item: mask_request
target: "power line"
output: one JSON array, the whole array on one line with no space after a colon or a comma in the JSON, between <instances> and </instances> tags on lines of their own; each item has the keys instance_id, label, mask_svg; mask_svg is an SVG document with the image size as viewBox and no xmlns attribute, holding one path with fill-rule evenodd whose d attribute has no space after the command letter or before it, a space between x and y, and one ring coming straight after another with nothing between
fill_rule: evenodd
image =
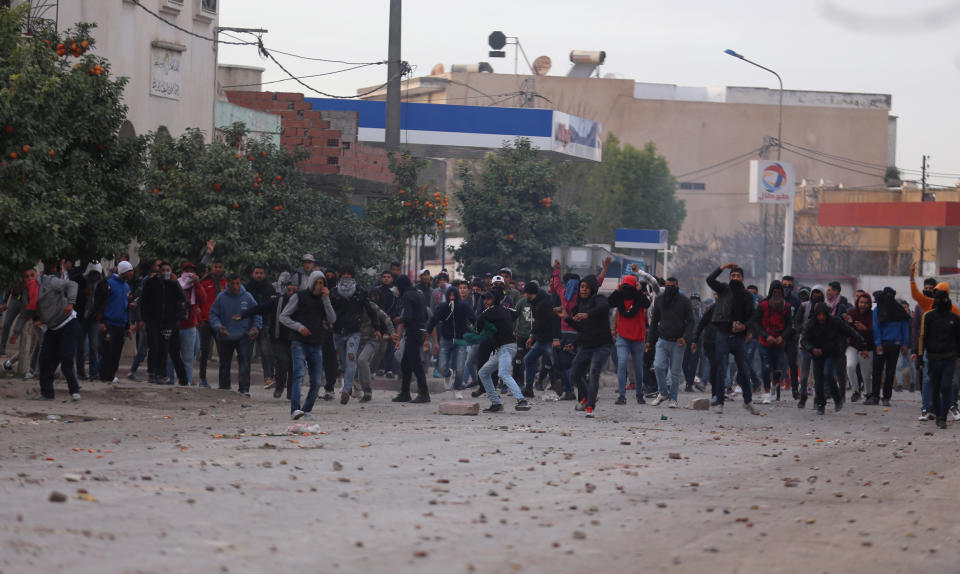
<instances>
[{"instance_id":1,"label":"power line","mask_svg":"<svg viewBox=\"0 0 960 574\"><path fill-rule=\"evenodd\" d=\"M784 146L796 148L817 155L858 166L866 168L874 168L884 170L889 166L849 158L816 150L796 144L784 141ZM960 174L955 173L937 172L927 172L928 175L933 175L945 177L960 177ZM914 173L918 174L922 171L913 169L896 167L898 170L904 173Z\"/></svg>"},{"instance_id":2,"label":"power line","mask_svg":"<svg viewBox=\"0 0 960 574\"><path fill-rule=\"evenodd\" d=\"M312 57L305 56L279 50L273 49L272 52L288 56L305 60L332 63L337 63L347 65L374 65L387 64L386 60L371 62L354 62L341 60Z\"/></svg>"},{"instance_id":3,"label":"power line","mask_svg":"<svg viewBox=\"0 0 960 574\"><path fill-rule=\"evenodd\" d=\"M182 32L194 37L211 42L232 45L257 45L257 42L236 41L238 42L221 41L215 38L202 35L182 27L164 18L164 17L143 5L139 0L130 0L136 5L155 18L168 25Z\"/></svg>"},{"instance_id":4,"label":"power line","mask_svg":"<svg viewBox=\"0 0 960 574\"><path fill-rule=\"evenodd\" d=\"M723 166L726 164L739 161L749 156L760 152L762 148L757 148L750 151L706 167L700 168L674 176L677 179L686 177L691 175L710 170L717 167Z\"/></svg>"},{"instance_id":5,"label":"power line","mask_svg":"<svg viewBox=\"0 0 960 574\"><path fill-rule=\"evenodd\" d=\"M300 79L304 79L318 77L333 75L371 66L372 64L363 64L329 72L327 72L303 76L299 76ZM230 88L247 87L267 85L289 81L295 78L288 78L270 81L247 84L221 86L225 89Z\"/></svg>"},{"instance_id":6,"label":"power line","mask_svg":"<svg viewBox=\"0 0 960 574\"><path fill-rule=\"evenodd\" d=\"M853 172L882 179L885 179L885 176L881 174L873 173L860 170L840 164L835 163L810 155L785 147L785 150L810 160Z\"/></svg>"}]
</instances>

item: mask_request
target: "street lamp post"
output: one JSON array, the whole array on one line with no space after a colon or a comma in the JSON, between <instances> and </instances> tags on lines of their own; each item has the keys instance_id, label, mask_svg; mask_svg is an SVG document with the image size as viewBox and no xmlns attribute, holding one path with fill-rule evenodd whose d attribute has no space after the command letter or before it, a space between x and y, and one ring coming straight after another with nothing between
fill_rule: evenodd
<instances>
[{"instance_id":1,"label":"street lamp post","mask_svg":"<svg viewBox=\"0 0 960 574\"><path fill-rule=\"evenodd\" d=\"M777 160L781 160L782 144L782 122L783 100L783 84L782 79L776 71L759 64L747 58L731 49L725 49L725 53L771 73L777 78L779 85L777 152ZM792 271L792 258L794 215L794 202L792 201L788 204L785 219L783 262L783 275L789 275ZM766 245L766 234L764 234L764 242Z\"/></svg>"}]
</instances>

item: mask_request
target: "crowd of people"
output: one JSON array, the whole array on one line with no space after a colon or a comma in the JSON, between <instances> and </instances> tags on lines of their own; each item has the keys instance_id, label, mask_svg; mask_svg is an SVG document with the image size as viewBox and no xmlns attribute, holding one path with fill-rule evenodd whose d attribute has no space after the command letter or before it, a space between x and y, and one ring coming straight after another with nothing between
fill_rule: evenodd
<instances>
[{"instance_id":1,"label":"crowd of people","mask_svg":"<svg viewBox=\"0 0 960 574\"><path fill-rule=\"evenodd\" d=\"M675 278L658 279L636 266L624 270L611 294L600 294L611 260L595 275L564 274L556 261L547 284L516 280L508 267L470 280L453 280L444 270L435 277L424 268L414 282L395 261L371 288L363 288L352 264L319 266L312 254L303 254L299 266L269 281L266 267L254 266L247 278L226 271L210 240L197 264L152 260L135 267L122 257L106 270L95 260L82 269L65 260L23 270L22 281L7 293L3 305L2 366L39 380L39 400L54 399L54 375L59 368L73 400L80 400L80 379L119 384L121 357L126 340L134 341L137 349L126 378L137 382L142 361L146 360L146 383L209 387L208 365L215 350L218 362L217 389L232 390L233 359L236 355L238 393L250 396L252 361L259 356L265 386L278 399L286 395L293 420L310 417L317 400L372 401L372 377L400 378L400 390L393 402L430 403L428 371L460 400L469 388L474 399L486 395L490 402L485 412L503 411L503 394L513 395L515 410L528 411L537 392L568 402L589 418L596 413L601 374L610 368L617 373L617 405L627 404L627 391L635 391L636 403L680 408L679 392L710 392L711 409L721 414L727 400L741 394L745 410L759 415L753 397L762 391L762 403L780 400L782 390L789 390L800 409L807 404L809 375L813 373L813 406L822 415L829 400L838 413L847 401L887 407L906 363L916 374L909 390L922 389L922 419L945 429L948 416L960 421L957 400L960 353L960 311L950 300L948 284L928 278L917 288L914 265L909 269L914 310L889 287L871 294L858 290L850 303L838 282L801 289L790 275L771 282L764 297L756 286L744 284L744 270L732 263L717 268L705 279L714 296L702 301L696 292L686 295ZM305 378L309 392L300 396Z\"/></svg>"}]
</instances>

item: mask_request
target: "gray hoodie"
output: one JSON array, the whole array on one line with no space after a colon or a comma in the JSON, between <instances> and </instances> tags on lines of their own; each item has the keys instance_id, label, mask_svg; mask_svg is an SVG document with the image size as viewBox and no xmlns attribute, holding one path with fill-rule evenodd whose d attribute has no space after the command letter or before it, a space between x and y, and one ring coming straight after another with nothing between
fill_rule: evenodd
<instances>
[{"instance_id":1,"label":"gray hoodie","mask_svg":"<svg viewBox=\"0 0 960 574\"><path fill-rule=\"evenodd\" d=\"M37 280L39 285L37 306L35 311L24 311L18 316L13 328L15 334L20 334L25 321L29 318L31 320L38 320L50 329L57 329L70 319L75 316L75 312L65 312L64 309L68 304L75 305L78 293L78 286L76 282L58 277L54 275L38 275ZM29 304L28 290L24 289L24 308Z\"/></svg>"},{"instance_id":2,"label":"gray hoodie","mask_svg":"<svg viewBox=\"0 0 960 574\"><path fill-rule=\"evenodd\" d=\"M294 337L299 337L300 330L306 325L294 319L294 316L299 306L299 301L301 296L307 296L306 292L312 289L318 279L325 279L324 271L316 270L311 272L308 279L308 288L300 291L292 296L287 304L283 309L280 315L279 320L281 324L295 332ZM325 322L331 325L336 322L336 314L332 306L329 296L322 298L322 303L324 314L323 318ZM312 337L319 337L322 330L315 325L310 329Z\"/></svg>"}]
</instances>

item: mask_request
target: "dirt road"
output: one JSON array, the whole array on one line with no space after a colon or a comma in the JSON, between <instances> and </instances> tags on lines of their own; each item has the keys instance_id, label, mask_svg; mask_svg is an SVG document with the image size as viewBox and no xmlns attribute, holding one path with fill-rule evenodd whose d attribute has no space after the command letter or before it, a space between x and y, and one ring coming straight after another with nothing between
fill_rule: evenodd
<instances>
[{"instance_id":1,"label":"dirt road","mask_svg":"<svg viewBox=\"0 0 960 574\"><path fill-rule=\"evenodd\" d=\"M960 442L954 422L945 432L918 420L919 394L897 393L891 409L850 405L840 413L817 417L811 409L798 410L792 401L762 406L762 416L751 416L734 401L723 415L685 409L612 405L613 389L603 388L596 420L572 412L572 402L536 402L533 411L501 414L459 417L437 415L437 405L396 405L380 390L371 404L319 403L312 421L320 431L305 435L283 435L290 424L287 404L256 388L252 400L223 391L126 383L117 387L85 382L81 403L66 402L64 389L54 403L23 400L32 384L3 378L0 391L0 572L155 573L172 572L647 572L774 573L960 571ZM67 496L65 502L50 502L53 492Z\"/></svg>"}]
</instances>

